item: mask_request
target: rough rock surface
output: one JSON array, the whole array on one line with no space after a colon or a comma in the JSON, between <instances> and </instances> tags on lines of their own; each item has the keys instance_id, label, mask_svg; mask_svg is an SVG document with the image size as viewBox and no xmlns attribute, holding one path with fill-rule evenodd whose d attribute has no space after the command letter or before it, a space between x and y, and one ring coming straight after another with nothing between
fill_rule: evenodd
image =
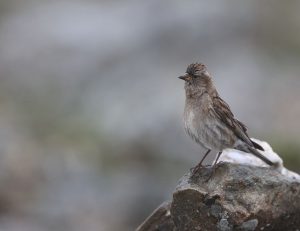
<instances>
[{"instance_id":1,"label":"rough rock surface","mask_svg":"<svg viewBox=\"0 0 300 231\"><path fill-rule=\"evenodd\" d=\"M203 167L192 177L188 174L184 175L180 181L174 193L172 202L167 202L163 204L150 215L142 225L136 231L176 231L212 231L216 230L223 231L239 230L243 231L264 230L292 231L300 230L300 182L280 173L270 168L229 163L219 163L211 179L207 181L208 177L211 172L211 167Z\"/></svg>"},{"instance_id":2,"label":"rough rock surface","mask_svg":"<svg viewBox=\"0 0 300 231\"><path fill-rule=\"evenodd\" d=\"M164 202L156 209L155 208L154 212L136 229L140 231L142 230L146 231L176 231L173 221L170 214L171 202Z\"/></svg>"}]
</instances>

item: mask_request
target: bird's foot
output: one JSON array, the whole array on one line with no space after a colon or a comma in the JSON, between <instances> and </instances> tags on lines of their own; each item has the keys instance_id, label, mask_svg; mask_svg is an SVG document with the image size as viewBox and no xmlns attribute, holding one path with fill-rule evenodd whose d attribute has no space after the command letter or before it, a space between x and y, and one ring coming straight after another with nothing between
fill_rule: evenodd
<instances>
[{"instance_id":1,"label":"bird's foot","mask_svg":"<svg viewBox=\"0 0 300 231\"><path fill-rule=\"evenodd\" d=\"M200 169L204 169L205 167L206 171L205 169L205 174L207 177L205 180L205 182L207 182L211 179L214 174L215 174L216 170L217 169L225 162L221 161L212 165L205 165L199 164L194 167L190 169L191 175L191 177L193 177L198 173Z\"/></svg>"},{"instance_id":2,"label":"bird's foot","mask_svg":"<svg viewBox=\"0 0 300 231\"><path fill-rule=\"evenodd\" d=\"M191 174L191 178L192 177L197 173L200 168L201 168L203 167L198 165L194 167L193 166L190 170Z\"/></svg>"},{"instance_id":3,"label":"bird's foot","mask_svg":"<svg viewBox=\"0 0 300 231\"><path fill-rule=\"evenodd\" d=\"M199 170L204 168L209 170L209 172L212 167L212 165L205 165L199 164L197 165L196 166L191 168L190 171L191 173L191 177L194 177L196 174L197 172L198 174Z\"/></svg>"},{"instance_id":4,"label":"bird's foot","mask_svg":"<svg viewBox=\"0 0 300 231\"><path fill-rule=\"evenodd\" d=\"M212 177L215 173L218 168L224 163L226 162L221 161L211 166L210 164L210 168L211 167L209 170L210 172L208 178L204 181L207 182L212 178Z\"/></svg>"},{"instance_id":5,"label":"bird's foot","mask_svg":"<svg viewBox=\"0 0 300 231\"><path fill-rule=\"evenodd\" d=\"M205 181L206 182L208 182L212 177L215 173L216 167L216 165L215 165L210 168L209 169L208 176Z\"/></svg>"},{"instance_id":6,"label":"bird's foot","mask_svg":"<svg viewBox=\"0 0 300 231\"><path fill-rule=\"evenodd\" d=\"M202 164L199 164L194 167L190 169L191 174L191 178L192 177L202 168L207 166L203 166Z\"/></svg>"},{"instance_id":7,"label":"bird's foot","mask_svg":"<svg viewBox=\"0 0 300 231\"><path fill-rule=\"evenodd\" d=\"M191 174L190 178L194 178L197 174L201 180L202 179L204 182L208 182L214 174L215 170L215 168L210 165L200 166L198 165L190 169L191 173ZM202 170L204 171L199 171Z\"/></svg>"}]
</instances>

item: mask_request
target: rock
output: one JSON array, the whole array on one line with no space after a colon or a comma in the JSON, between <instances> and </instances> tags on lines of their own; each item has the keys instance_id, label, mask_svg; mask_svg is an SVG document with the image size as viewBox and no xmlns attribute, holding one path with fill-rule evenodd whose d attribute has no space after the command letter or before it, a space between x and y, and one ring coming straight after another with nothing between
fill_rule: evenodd
<instances>
[{"instance_id":1,"label":"rock","mask_svg":"<svg viewBox=\"0 0 300 231\"><path fill-rule=\"evenodd\" d=\"M300 228L300 182L271 168L231 163L219 163L211 179L207 181L208 177L211 172L211 167L201 167L193 177L189 173L183 176L180 181L173 194L173 198L172 202L166 203L159 207L136 231L150 231L154 230L161 231L199 231L225 231L238 230L242 231L263 230L276 230L280 231L285 230L295 230Z\"/></svg>"},{"instance_id":2,"label":"rock","mask_svg":"<svg viewBox=\"0 0 300 231\"><path fill-rule=\"evenodd\" d=\"M244 231L254 231L256 228L258 224L258 220L256 219L251 219L253 220L249 220L241 224L237 229L237 230Z\"/></svg>"},{"instance_id":3,"label":"rock","mask_svg":"<svg viewBox=\"0 0 300 231\"><path fill-rule=\"evenodd\" d=\"M171 202L164 202L136 229L139 231L176 231L173 221L171 218L170 212Z\"/></svg>"}]
</instances>

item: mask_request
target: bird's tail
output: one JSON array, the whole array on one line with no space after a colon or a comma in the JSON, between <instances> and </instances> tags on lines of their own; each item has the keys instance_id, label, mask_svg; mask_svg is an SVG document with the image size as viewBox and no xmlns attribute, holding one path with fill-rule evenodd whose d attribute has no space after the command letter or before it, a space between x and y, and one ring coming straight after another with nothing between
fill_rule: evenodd
<instances>
[{"instance_id":1,"label":"bird's tail","mask_svg":"<svg viewBox=\"0 0 300 231\"><path fill-rule=\"evenodd\" d=\"M262 151L265 151L262 146L250 139L251 142L255 149L258 149Z\"/></svg>"},{"instance_id":2,"label":"bird's tail","mask_svg":"<svg viewBox=\"0 0 300 231\"><path fill-rule=\"evenodd\" d=\"M248 148L250 153L254 155L263 161L267 164L271 166L272 166L275 164L263 155L257 150L253 147L248 146L247 148Z\"/></svg>"}]
</instances>

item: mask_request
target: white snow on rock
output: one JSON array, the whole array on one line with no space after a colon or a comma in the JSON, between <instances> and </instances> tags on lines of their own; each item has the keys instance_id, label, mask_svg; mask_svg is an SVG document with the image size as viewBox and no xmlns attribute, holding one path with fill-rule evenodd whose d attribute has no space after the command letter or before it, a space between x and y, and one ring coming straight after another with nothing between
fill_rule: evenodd
<instances>
[{"instance_id":1,"label":"white snow on rock","mask_svg":"<svg viewBox=\"0 0 300 231\"><path fill-rule=\"evenodd\" d=\"M252 154L237 150L233 149L225 149L222 154L218 162L227 162L243 164L255 166L268 167L270 166ZM272 148L267 142L258 140L259 139L251 138L254 141L259 144L263 147L265 151L260 151L261 153L275 164L274 168L282 174L285 175L293 180L300 181L300 175L285 168L283 164L283 161L278 154L274 152Z\"/></svg>"}]
</instances>

